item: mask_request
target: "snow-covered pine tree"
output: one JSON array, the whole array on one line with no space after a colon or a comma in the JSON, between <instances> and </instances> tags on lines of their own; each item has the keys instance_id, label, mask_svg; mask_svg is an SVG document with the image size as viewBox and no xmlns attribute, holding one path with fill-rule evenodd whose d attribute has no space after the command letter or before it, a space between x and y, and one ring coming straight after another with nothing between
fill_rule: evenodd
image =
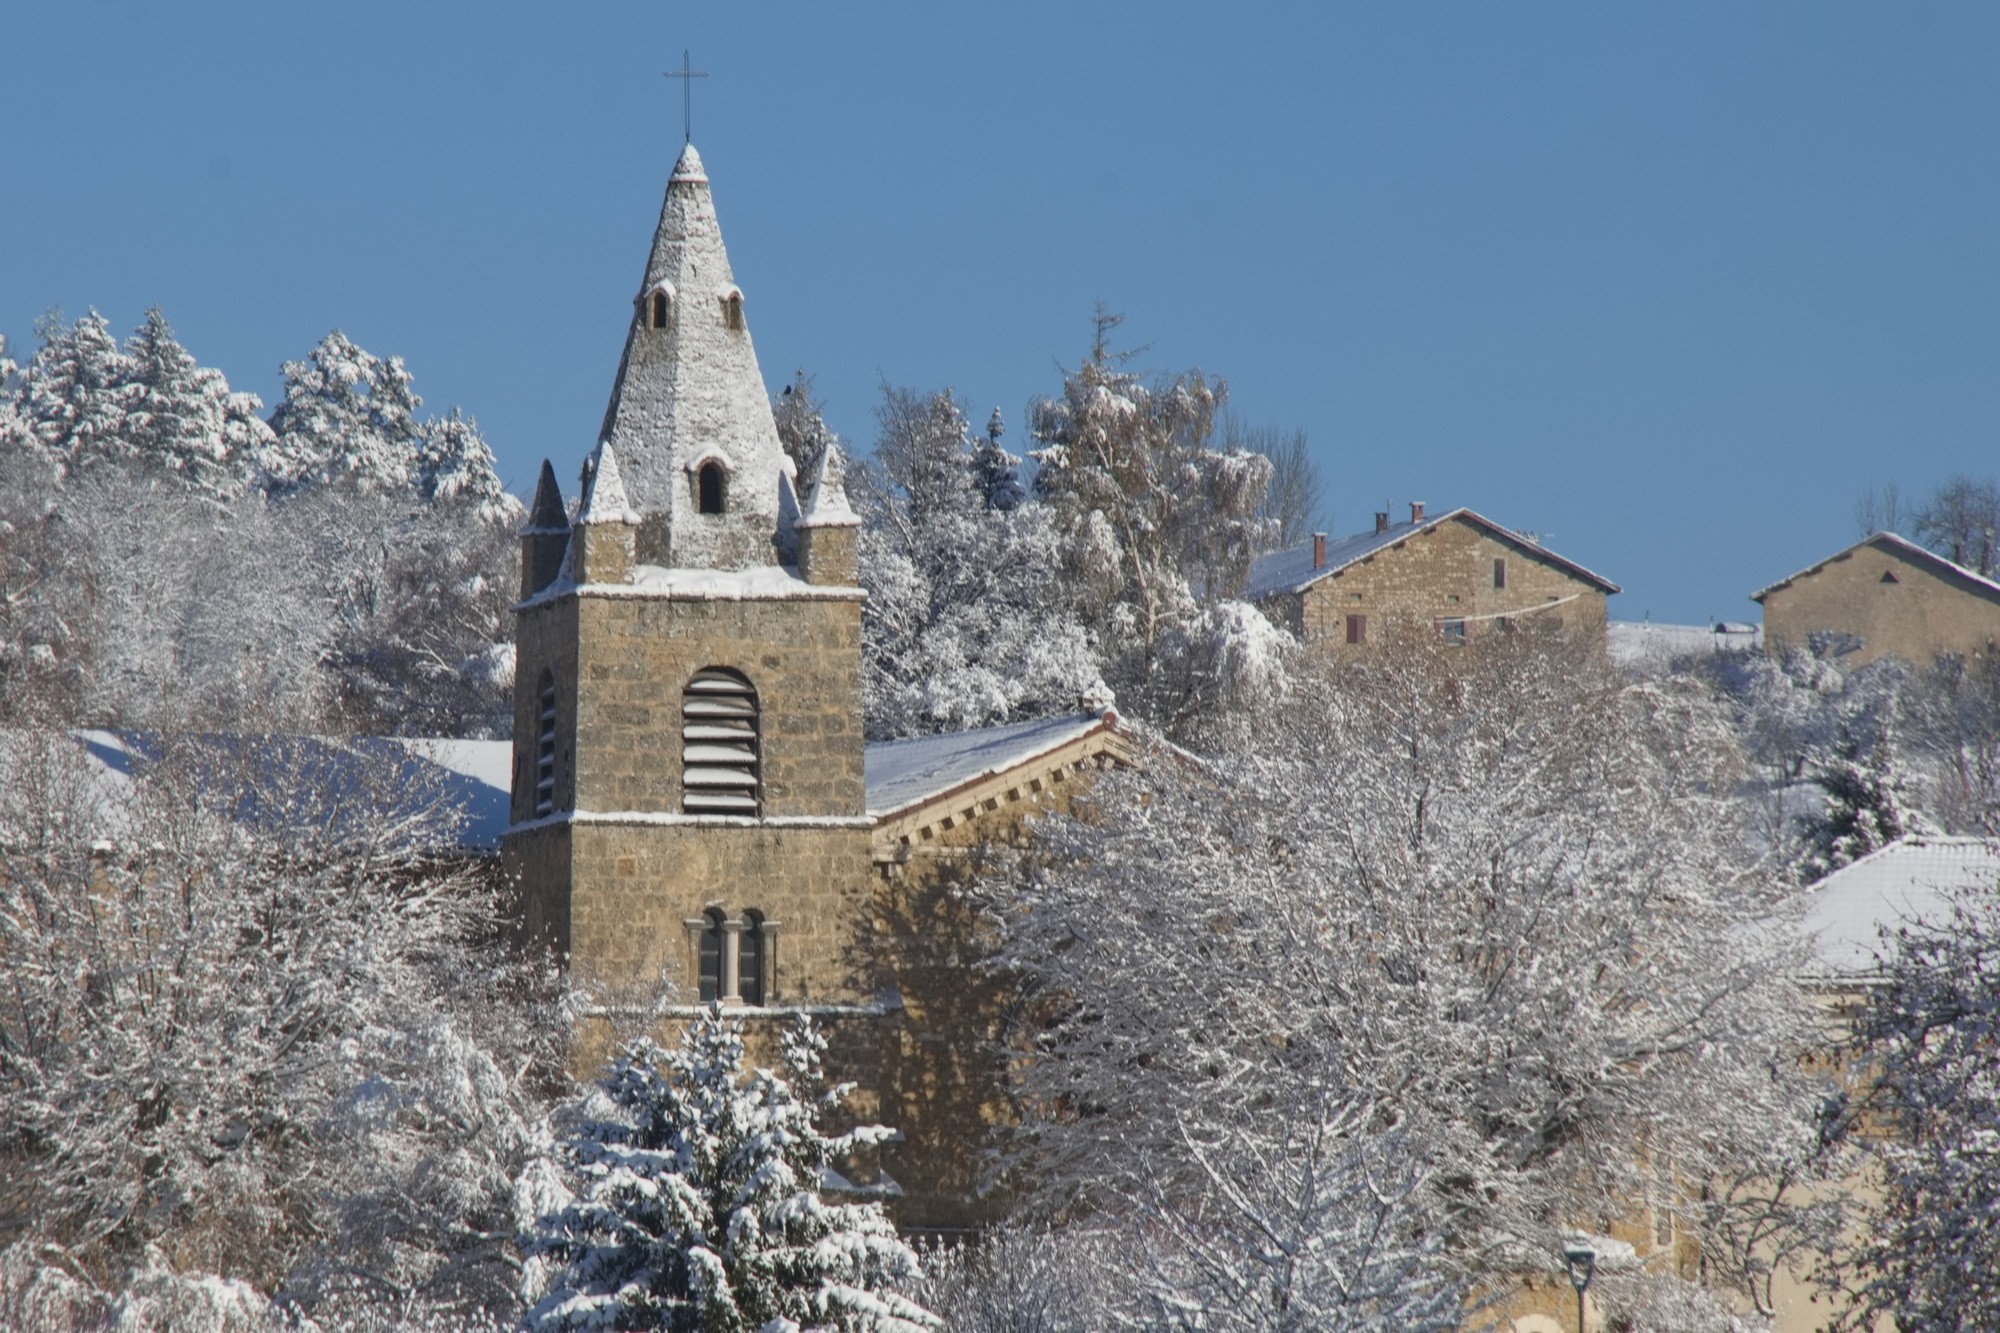
<instances>
[{"instance_id":1,"label":"snow-covered pine tree","mask_svg":"<svg viewBox=\"0 0 2000 1333\"><path fill-rule=\"evenodd\" d=\"M821 1064L824 1042L806 1017L783 1038L783 1074L759 1068L745 1079L742 1031L711 1006L670 1053L641 1041L607 1072L576 1133L557 1150L577 1189L566 1205L541 1219L529 1251L561 1265L523 1324L538 1333L572 1330L660 1329L683 1333L798 1333L802 1330L838 1330L842 1333L921 1333L938 1325L934 1316L900 1292L919 1277L917 1260L875 1202L833 1202L822 1195L833 1162L852 1150L881 1142L889 1131L869 1126L831 1137L820 1129L819 1117L847 1094L847 1086L825 1087Z\"/></svg>"},{"instance_id":2,"label":"snow-covered pine tree","mask_svg":"<svg viewBox=\"0 0 2000 1333\"><path fill-rule=\"evenodd\" d=\"M122 460L130 456L123 435L132 368L129 358L119 349L104 318L92 310L65 328L59 312L52 312L36 324L40 345L26 372L19 413L30 439L58 477L103 460Z\"/></svg>"},{"instance_id":3,"label":"snow-covered pine tree","mask_svg":"<svg viewBox=\"0 0 2000 1333\"><path fill-rule=\"evenodd\" d=\"M524 513L520 501L506 491L497 474L493 453L481 435L475 421L454 407L448 415L425 421L418 439L415 479L418 498L429 507L454 506L488 522L516 525Z\"/></svg>"},{"instance_id":4,"label":"snow-covered pine tree","mask_svg":"<svg viewBox=\"0 0 2000 1333\"><path fill-rule=\"evenodd\" d=\"M1824 807L1809 819L1806 831L1807 848L1798 871L1805 882L1813 882L1905 836L1937 830L1908 799L1909 784L1900 766L1892 726L1883 720L1869 743L1852 734L1845 735L1836 753L1817 766L1810 779L1824 794Z\"/></svg>"},{"instance_id":5,"label":"snow-covered pine tree","mask_svg":"<svg viewBox=\"0 0 2000 1333\"><path fill-rule=\"evenodd\" d=\"M781 445L794 465L801 505L809 500L804 490L818 474L820 458L830 444L837 444L837 438L824 422L820 405L813 393L813 380L803 371L797 371L792 383L786 386L772 402L773 414Z\"/></svg>"},{"instance_id":6,"label":"snow-covered pine tree","mask_svg":"<svg viewBox=\"0 0 2000 1333\"><path fill-rule=\"evenodd\" d=\"M1027 503L1005 510L988 503L965 418L948 390L928 395L885 387L875 457L851 489L864 518L862 575L871 597L864 605L864 688L869 734L882 738L1043 717L1074 708L1078 694L1099 674L1095 656L1060 584L1058 548L1047 506Z\"/></svg>"},{"instance_id":7,"label":"snow-covered pine tree","mask_svg":"<svg viewBox=\"0 0 2000 1333\"><path fill-rule=\"evenodd\" d=\"M171 473L199 492L215 498L229 498L242 492L273 443L272 429L258 415L263 404L252 394L231 392L222 371L201 366L179 341L159 308L154 306L125 345L130 377L123 427L125 449L142 465Z\"/></svg>"},{"instance_id":8,"label":"snow-covered pine tree","mask_svg":"<svg viewBox=\"0 0 2000 1333\"><path fill-rule=\"evenodd\" d=\"M400 357L378 358L356 345L339 330L332 331L303 360L283 363L284 397L269 422L276 436L263 462L271 489L281 494L315 483L343 483L361 491L403 495L413 484L420 432L415 413L422 402L411 389L411 377Z\"/></svg>"},{"instance_id":9,"label":"snow-covered pine tree","mask_svg":"<svg viewBox=\"0 0 2000 1333\"><path fill-rule=\"evenodd\" d=\"M996 406L990 415L985 436L974 449L971 466L975 485L989 510L1010 511L1019 506L1026 494L1019 480L1019 468L1023 460L1007 451L1001 442L1004 436L1004 423L1000 409Z\"/></svg>"}]
</instances>

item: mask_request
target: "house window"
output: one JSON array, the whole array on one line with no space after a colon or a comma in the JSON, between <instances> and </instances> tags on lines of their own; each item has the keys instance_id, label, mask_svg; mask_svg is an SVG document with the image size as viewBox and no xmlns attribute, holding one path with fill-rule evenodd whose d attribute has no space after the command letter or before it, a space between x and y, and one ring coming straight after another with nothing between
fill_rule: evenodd
<instances>
[{"instance_id":1,"label":"house window","mask_svg":"<svg viewBox=\"0 0 2000 1333\"><path fill-rule=\"evenodd\" d=\"M698 992L701 1003L710 1003L724 998L724 945L729 938L724 915L719 909L710 909L701 920L698 941Z\"/></svg>"},{"instance_id":2,"label":"house window","mask_svg":"<svg viewBox=\"0 0 2000 1333\"><path fill-rule=\"evenodd\" d=\"M720 514L724 512L725 502L725 473L720 461L711 460L702 464L697 473L698 511L703 514Z\"/></svg>"},{"instance_id":3,"label":"house window","mask_svg":"<svg viewBox=\"0 0 2000 1333\"><path fill-rule=\"evenodd\" d=\"M543 672L537 694L537 752L534 814L539 817L552 813L554 808L555 769L557 725L556 689L552 674Z\"/></svg>"},{"instance_id":4,"label":"house window","mask_svg":"<svg viewBox=\"0 0 2000 1333\"><path fill-rule=\"evenodd\" d=\"M1351 614L1345 617L1345 632L1346 644L1355 645L1366 643L1367 619L1366 614Z\"/></svg>"},{"instance_id":5,"label":"house window","mask_svg":"<svg viewBox=\"0 0 2000 1333\"><path fill-rule=\"evenodd\" d=\"M759 812L760 791L759 714L756 692L744 675L728 668L707 668L697 672L683 692L683 807L686 812L756 816Z\"/></svg>"},{"instance_id":6,"label":"house window","mask_svg":"<svg viewBox=\"0 0 2000 1333\"><path fill-rule=\"evenodd\" d=\"M741 930L738 934L738 992L742 1002L748 1005L761 1005L765 1003L764 967L766 942L763 917L758 912L745 912Z\"/></svg>"},{"instance_id":7,"label":"house window","mask_svg":"<svg viewBox=\"0 0 2000 1333\"><path fill-rule=\"evenodd\" d=\"M1492 563L1493 577L1493 588L1498 589L1505 589L1507 585L1507 566L1505 558L1495 558Z\"/></svg>"},{"instance_id":8,"label":"house window","mask_svg":"<svg viewBox=\"0 0 2000 1333\"><path fill-rule=\"evenodd\" d=\"M651 293L649 304L649 322L652 329L663 330L668 327L670 315L670 300L665 291L656 290Z\"/></svg>"},{"instance_id":9,"label":"house window","mask_svg":"<svg viewBox=\"0 0 2000 1333\"><path fill-rule=\"evenodd\" d=\"M1438 622L1440 635L1447 644L1462 645L1466 642L1466 621L1462 618L1445 618Z\"/></svg>"},{"instance_id":10,"label":"house window","mask_svg":"<svg viewBox=\"0 0 2000 1333\"><path fill-rule=\"evenodd\" d=\"M744 328L743 311L743 300L740 292L733 291L722 298L723 322L726 329L740 331Z\"/></svg>"}]
</instances>

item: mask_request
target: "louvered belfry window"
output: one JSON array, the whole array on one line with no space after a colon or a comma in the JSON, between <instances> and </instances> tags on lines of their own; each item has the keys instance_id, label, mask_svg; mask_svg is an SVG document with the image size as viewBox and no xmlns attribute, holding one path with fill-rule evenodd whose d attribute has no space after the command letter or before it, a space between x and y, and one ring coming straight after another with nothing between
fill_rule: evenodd
<instances>
[{"instance_id":1,"label":"louvered belfry window","mask_svg":"<svg viewBox=\"0 0 2000 1333\"><path fill-rule=\"evenodd\" d=\"M556 690L552 675L545 672L542 676L537 698L538 718L536 776L534 812L537 817L553 813L554 803L557 720Z\"/></svg>"},{"instance_id":2,"label":"louvered belfry window","mask_svg":"<svg viewBox=\"0 0 2000 1333\"><path fill-rule=\"evenodd\" d=\"M758 706L755 690L742 674L725 668L707 668L697 672L684 691L683 761L683 809L689 813L713 813L756 816L760 809Z\"/></svg>"}]
</instances>

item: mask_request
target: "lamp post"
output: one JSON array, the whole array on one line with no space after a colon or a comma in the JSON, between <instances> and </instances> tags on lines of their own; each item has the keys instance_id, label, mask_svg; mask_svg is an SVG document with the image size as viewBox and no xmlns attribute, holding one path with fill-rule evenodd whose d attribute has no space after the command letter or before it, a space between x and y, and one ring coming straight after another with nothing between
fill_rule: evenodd
<instances>
[{"instance_id":1,"label":"lamp post","mask_svg":"<svg viewBox=\"0 0 2000 1333\"><path fill-rule=\"evenodd\" d=\"M1585 1318L1585 1292L1592 1279L1598 1255L1594 1248L1579 1238L1566 1243L1563 1250L1568 1279L1576 1292L1578 1301L1578 1333L1586 1333Z\"/></svg>"}]
</instances>

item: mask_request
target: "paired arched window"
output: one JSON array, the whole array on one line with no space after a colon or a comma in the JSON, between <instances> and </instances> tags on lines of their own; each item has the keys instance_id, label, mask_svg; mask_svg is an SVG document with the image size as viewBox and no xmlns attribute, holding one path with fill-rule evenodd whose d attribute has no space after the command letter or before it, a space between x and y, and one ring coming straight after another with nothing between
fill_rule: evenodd
<instances>
[{"instance_id":1,"label":"paired arched window","mask_svg":"<svg viewBox=\"0 0 2000 1333\"><path fill-rule=\"evenodd\" d=\"M757 694L745 675L728 668L712 667L697 671L683 691L683 810L689 813L757 815L760 809L759 716Z\"/></svg>"},{"instance_id":2,"label":"paired arched window","mask_svg":"<svg viewBox=\"0 0 2000 1333\"><path fill-rule=\"evenodd\" d=\"M770 1000L775 986L775 958L773 949L776 926L757 911L746 911L740 919L730 920L720 908L710 908L700 917L687 921L700 1002L762 1006Z\"/></svg>"},{"instance_id":3,"label":"paired arched window","mask_svg":"<svg viewBox=\"0 0 2000 1333\"><path fill-rule=\"evenodd\" d=\"M719 461L711 459L700 466L696 475L698 512L705 514L720 514L724 512L726 495L726 476L724 468Z\"/></svg>"},{"instance_id":4,"label":"paired arched window","mask_svg":"<svg viewBox=\"0 0 2000 1333\"><path fill-rule=\"evenodd\" d=\"M556 689L552 674L546 671L542 674L537 693L537 750L534 797L534 813L537 817L551 814L554 808L555 766L557 739L557 724Z\"/></svg>"}]
</instances>

